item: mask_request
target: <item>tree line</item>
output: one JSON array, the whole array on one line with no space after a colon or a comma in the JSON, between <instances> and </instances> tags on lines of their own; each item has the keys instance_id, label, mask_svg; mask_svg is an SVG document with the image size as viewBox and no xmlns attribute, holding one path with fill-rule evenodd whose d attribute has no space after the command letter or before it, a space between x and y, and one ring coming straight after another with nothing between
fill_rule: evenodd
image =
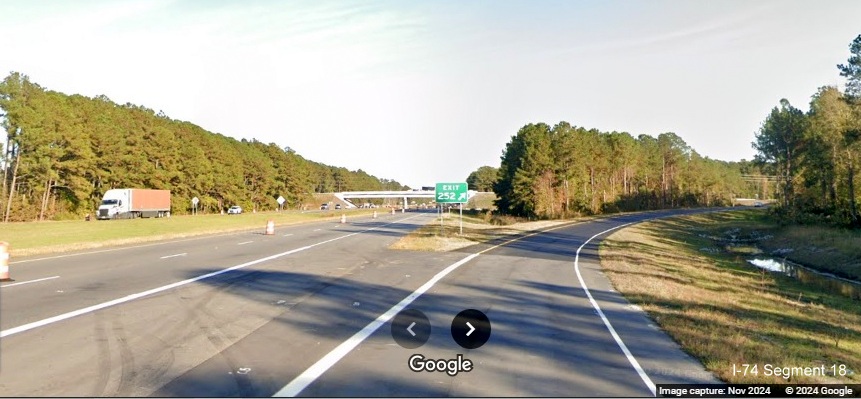
<instances>
[{"instance_id":1,"label":"tree line","mask_svg":"<svg viewBox=\"0 0 861 399\"><path fill-rule=\"evenodd\" d=\"M850 45L850 57L847 63L837 66L841 76L847 78L845 92L834 86L823 86L813 95L807 112L797 109L784 98L766 117L752 144L758 153L755 160L762 168L780 179L780 207L778 213L791 221L799 222L816 221L848 226L861 227L861 216L858 208L859 196L859 169L861 165L861 34Z\"/></svg>"},{"instance_id":2,"label":"tree line","mask_svg":"<svg viewBox=\"0 0 861 399\"><path fill-rule=\"evenodd\" d=\"M0 143L0 167L3 175L0 193L3 221L26 221L79 217L96 209L105 191L112 188L147 188L172 190L173 213L181 214L190 212L192 197L199 197L198 212L219 212L234 203L250 210L268 210L277 208L276 197L285 197L285 207L299 207L311 199L312 193L355 190L404 190L409 188L393 180L381 179L360 170L352 171L307 160L291 149L252 140L240 140L209 132L191 123L172 119L160 112L129 103L120 106L104 96L91 98L48 90L30 81L26 75L13 72L0 83L0 114L6 135L5 143Z\"/></svg>"},{"instance_id":3,"label":"tree line","mask_svg":"<svg viewBox=\"0 0 861 399\"><path fill-rule=\"evenodd\" d=\"M756 186L742 179L742 169L759 173L756 167L747 162L724 162L701 156L674 133L662 133L657 138L642 134L636 137L626 132L605 132L573 126L566 122L561 122L552 127L543 123L529 124L520 129L504 149L493 190L498 196L497 207L502 213L537 218L557 218L586 214L696 206L713 206L730 205L736 197L752 198L758 194ZM472 178L476 179L483 174L476 171Z\"/></svg>"}]
</instances>

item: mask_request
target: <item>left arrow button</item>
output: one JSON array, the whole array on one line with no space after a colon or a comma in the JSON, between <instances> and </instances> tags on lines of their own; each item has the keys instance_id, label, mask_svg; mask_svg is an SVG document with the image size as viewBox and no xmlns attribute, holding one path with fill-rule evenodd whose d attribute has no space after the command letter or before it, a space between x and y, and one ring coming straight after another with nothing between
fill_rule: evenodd
<instances>
[{"instance_id":1,"label":"left arrow button","mask_svg":"<svg viewBox=\"0 0 861 399\"><path fill-rule=\"evenodd\" d=\"M391 320L391 333L395 341L401 346L408 349L414 349L419 347L426 343L429 338L431 330L431 326L427 317L419 310L410 308L400 312Z\"/></svg>"}]
</instances>

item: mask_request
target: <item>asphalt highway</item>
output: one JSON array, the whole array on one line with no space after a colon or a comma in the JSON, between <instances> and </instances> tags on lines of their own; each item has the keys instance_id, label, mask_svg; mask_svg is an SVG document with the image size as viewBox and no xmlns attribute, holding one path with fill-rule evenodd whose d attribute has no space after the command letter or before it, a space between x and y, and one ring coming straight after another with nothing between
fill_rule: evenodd
<instances>
[{"instance_id":1,"label":"asphalt highway","mask_svg":"<svg viewBox=\"0 0 861 399\"><path fill-rule=\"evenodd\" d=\"M0 285L0 396L191 396L195 397L306 396L654 396L654 384L718 382L639 310L614 291L597 263L597 246L610 230L648 218L698 211L670 211L605 218L523 236L514 242L483 244L447 253L388 250L389 245L414 229L433 221L435 213L410 213L349 220L347 224L326 222L277 228L273 236L253 231L57 256L12 259L11 274L15 281ZM488 341L475 349L461 348L451 336L455 316L467 308L484 312L492 326ZM408 350L393 339L392 317L405 309L416 309L428 317L430 335L423 345ZM408 360L416 354L428 359L468 359L474 367L453 377L443 372L411 371Z\"/></svg>"}]
</instances>

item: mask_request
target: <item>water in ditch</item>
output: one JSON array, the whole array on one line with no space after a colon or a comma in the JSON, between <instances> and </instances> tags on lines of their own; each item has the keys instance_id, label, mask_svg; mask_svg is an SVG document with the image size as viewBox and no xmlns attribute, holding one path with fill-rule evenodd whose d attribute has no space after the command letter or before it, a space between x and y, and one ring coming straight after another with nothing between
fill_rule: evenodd
<instances>
[{"instance_id":1,"label":"water in ditch","mask_svg":"<svg viewBox=\"0 0 861 399\"><path fill-rule=\"evenodd\" d=\"M789 261L770 258L757 257L748 261L749 263L759 268L774 272L786 274L806 284L809 284L846 296L855 300L861 300L861 283L841 278L830 274L818 272Z\"/></svg>"}]
</instances>

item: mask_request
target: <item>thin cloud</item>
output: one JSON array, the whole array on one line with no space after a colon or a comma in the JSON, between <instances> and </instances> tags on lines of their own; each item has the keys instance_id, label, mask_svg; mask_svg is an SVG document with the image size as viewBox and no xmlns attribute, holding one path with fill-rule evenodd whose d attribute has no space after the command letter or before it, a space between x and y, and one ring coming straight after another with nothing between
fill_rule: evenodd
<instances>
[{"instance_id":1,"label":"thin cloud","mask_svg":"<svg viewBox=\"0 0 861 399\"><path fill-rule=\"evenodd\" d=\"M770 9L767 5L745 7L742 11L710 18L704 22L689 23L677 28L655 34L650 34L642 37L633 35L620 39L588 44L581 44L566 48L561 53L573 53L599 51L609 51L628 50L638 48L646 48L653 49L671 45L689 45L709 40L713 40L719 43L726 43L733 40L742 38L753 31L750 22L759 19Z\"/></svg>"}]
</instances>

